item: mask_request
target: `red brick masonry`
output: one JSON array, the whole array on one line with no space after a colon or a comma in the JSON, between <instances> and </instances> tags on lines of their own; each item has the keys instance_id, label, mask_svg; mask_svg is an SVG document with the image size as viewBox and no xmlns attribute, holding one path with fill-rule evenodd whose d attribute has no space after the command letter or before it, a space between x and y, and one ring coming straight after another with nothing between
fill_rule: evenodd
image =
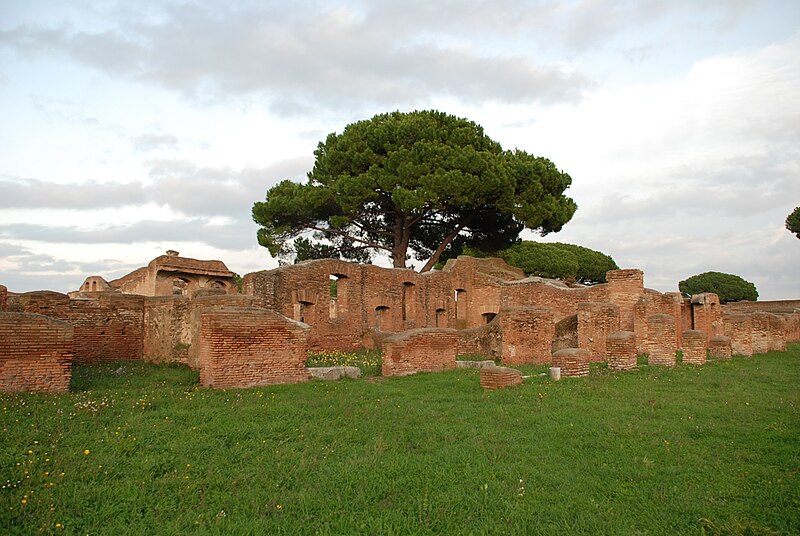
<instances>
[{"instance_id":1,"label":"red brick masonry","mask_svg":"<svg viewBox=\"0 0 800 536\"><path fill-rule=\"evenodd\" d=\"M510 387L522 384L522 376L521 372L515 369L504 367L490 366L480 368L480 386L486 389L492 390L501 388Z\"/></svg>"},{"instance_id":2,"label":"red brick masonry","mask_svg":"<svg viewBox=\"0 0 800 536\"><path fill-rule=\"evenodd\" d=\"M311 376L306 368L308 335L308 326L285 317L273 311L257 308L228 308L202 313L200 321L199 354L201 386L218 388L240 388L282 383L293 383L308 380Z\"/></svg>"},{"instance_id":3,"label":"red brick masonry","mask_svg":"<svg viewBox=\"0 0 800 536\"><path fill-rule=\"evenodd\" d=\"M71 372L73 327L66 322L36 314L0 312L0 392L18 392L23 391L46 392L65 392L69 390Z\"/></svg>"}]
</instances>

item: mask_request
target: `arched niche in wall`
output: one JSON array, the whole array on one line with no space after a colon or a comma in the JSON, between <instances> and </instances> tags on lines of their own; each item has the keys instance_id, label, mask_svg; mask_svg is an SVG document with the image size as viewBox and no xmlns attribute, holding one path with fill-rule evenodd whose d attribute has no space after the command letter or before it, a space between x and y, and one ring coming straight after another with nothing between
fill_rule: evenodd
<instances>
[{"instance_id":1,"label":"arched niche in wall","mask_svg":"<svg viewBox=\"0 0 800 536\"><path fill-rule=\"evenodd\" d=\"M466 327L468 307L467 298L467 290L458 287L454 292L455 313L456 321L456 327L459 329L463 329Z\"/></svg>"},{"instance_id":2,"label":"arched niche in wall","mask_svg":"<svg viewBox=\"0 0 800 536\"><path fill-rule=\"evenodd\" d=\"M294 304L294 320L296 320L310 325L313 318L313 310L314 304L310 302L306 301L299 301Z\"/></svg>"},{"instance_id":3,"label":"arched niche in wall","mask_svg":"<svg viewBox=\"0 0 800 536\"><path fill-rule=\"evenodd\" d=\"M381 305L375 308L375 320L374 324L375 328L381 331L391 331L391 318L389 313L390 307Z\"/></svg>"},{"instance_id":4,"label":"arched niche in wall","mask_svg":"<svg viewBox=\"0 0 800 536\"><path fill-rule=\"evenodd\" d=\"M434 325L438 328L442 328L447 327L447 314L446 309L442 308L437 308L435 311Z\"/></svg>"},{"instance_id":5,"label":"arched niche in wall","mask_svg":"<svg viewBox=\"0 0 800 536\"><path fill-rule=\"evenodd\" d=\"M491 322L497 315L497 313L493 312L485 312L481 314L484 321L484 324L487 324Z\"/></svg>"}]
</instances>

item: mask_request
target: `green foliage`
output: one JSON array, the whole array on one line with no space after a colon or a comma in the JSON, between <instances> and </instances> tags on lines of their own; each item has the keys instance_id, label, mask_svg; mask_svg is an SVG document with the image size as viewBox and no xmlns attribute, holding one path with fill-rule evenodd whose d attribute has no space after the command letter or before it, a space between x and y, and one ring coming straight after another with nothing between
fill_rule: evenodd
<instances>
[{"instance_id":1,"label":"green foliage","mask_svg":"<svg viewBox=\"0 0 800 536\"><path fill-rule=\"evenodd\" d=\"M754 284L736 275L711 271L696 275L679 282L679 291L686 296L708 292L717 294L722 304L743 300L754 301L758 300L758 293Z\"/></svg>"},{"instance_id":2,"label":"green foliage","mask_svg":"<svg viewBox=\"0 0 800 536\"><path fill-rule=\"evenodd\" d=\"M385 251L391 256L396 267L404 267L410 251L419 259L429 259L422 271L429 270L450 245L461 246L509 245L524 227L544 233L559 231L577 210L574 201L563 194L572 182L570 176L561 172L549 160L518 151L503 151L499 144L485 135L481 127L470 121L436 111L416 111L410 113L392 112L348 125L341 134L330 134L315 150L316 161L306 184L283 181L269 190L264 201L253 204L253 219L260 225L258 240L274 257L298 249L291 243L307 232L317 233L315 240L323 238L346 259L358 254L370 256L376 251Z\"/></svg>"},{"instance_id":3,"label":"green foliage","mask_svg":"<svg viewBox=\"0 0 800 536\"><path fill-rule=\"evenodd\" d=\"M544 243L529 241L521 241L495 254L510 264L523 270L526 274L555 279L574 280L588 285L606 282L606 271L618 269L617 265L611 257L600 252L581 246L562 243Z\"/></svg>"},{"instance_id":4,"label":"green foliage","mask_svg":"<svg viewBox=\"0 0 800 536\"><path fill-rule=\"evenodd\" d=\"M238 291L241 295L243 288L243 279L239 274L235 273L233 275L234 282L236 283Z\"/></svg>"},{"instance_id":5,"label":"green foliage","mask_svg":"<svg viewBox=\"0 0 800 536\"><path fill-rule=\"evenodd\" d=\"M58 395L0 394L0 532L11 534L521 534L799 534L800 475L796 467L800 438L800 346L793 344L788 352L714 362L701 367L643 367L624 375L593 366L590 377L549 382L545 367L524 367L529 376L520 387L487 393L478 386L479 371L472 369L401 377L221 390L198 388L198 374L185 367L123 363L74 367L73 392Z\"/></svg>"},{"instance_id":6,"label":"green foliage","mask_svg":"<svg viewBox=\"0 0 800 536\"><path fill-rule=\"evenodd\" d=\"M795 234L798 239L800 239L800 206L798 206L788 215L786 221L785 220L786 229Z\"/></svg>"}]
</instances>

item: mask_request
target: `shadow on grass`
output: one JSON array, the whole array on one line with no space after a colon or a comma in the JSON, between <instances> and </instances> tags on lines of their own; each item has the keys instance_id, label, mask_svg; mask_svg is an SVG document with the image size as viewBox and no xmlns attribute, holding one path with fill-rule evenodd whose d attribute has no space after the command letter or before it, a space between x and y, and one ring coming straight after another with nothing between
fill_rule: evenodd
<instances>
[{"instance_id":1,"label":"shadow on grass","mask_svg":"<svg viewBox=\"0 0 800 536\"><path fill-rule=\"evenodd\" d=\"M156 385L178 387L192 386L199 383L199 372L191 369L186 365L177 363L157 364L134 361L115 361L101 364L73 365L72 376L70 384L70 391L75 392L94 390L111 390L125 388L144 388Z\"/></svg>"}]
</instances>

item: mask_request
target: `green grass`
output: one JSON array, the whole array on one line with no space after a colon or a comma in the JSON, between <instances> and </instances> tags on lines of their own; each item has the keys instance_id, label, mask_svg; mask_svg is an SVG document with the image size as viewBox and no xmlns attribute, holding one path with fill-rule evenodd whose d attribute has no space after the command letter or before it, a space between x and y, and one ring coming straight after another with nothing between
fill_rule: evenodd
<instances>
[{"instance_id":1,"label":"green grass","mask_svg":"<svg viewBox=\"0 0 800 536\"><path fill-rule=\"evenodd\" d=\"M198 373L179 366L124 364L75 367L72 393L61 395L0 395L0 533L7 534L454 534L800 534L800 346L794 345L789 352L672 368L642 366L637 372L614 373L595 365L589 378L548 381L545 367L523 367L531 377L519 388L487 392L478 387L478 371L469 369L399 378L373 378L224 391L197 388Z\"/></svg>"}]
</instances>

